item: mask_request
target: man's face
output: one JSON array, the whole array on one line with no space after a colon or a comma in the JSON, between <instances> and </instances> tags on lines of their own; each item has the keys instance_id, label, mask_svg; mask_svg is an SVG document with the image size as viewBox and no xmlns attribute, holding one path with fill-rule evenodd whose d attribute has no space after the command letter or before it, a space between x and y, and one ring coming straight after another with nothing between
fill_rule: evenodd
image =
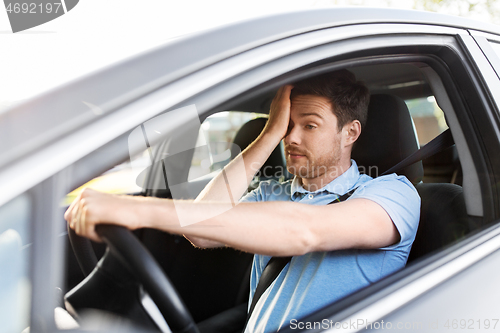
<instances>
[{"instance_id":1,"label":"man's face","mask_svg":"<svg viewBox=\"0 0 500 333\"><path fill-rule=\"evenodd\" d=\"M287 164L287 168L289 172L301 178L311 179L321 177L328 172L336 172L340 162L341 152L342 132L338 131L337 122L337 117L334 115L330 101L325 97L310 95L301 95L294 97L291 101L291 110L289 126L287 134L284 139Z\"/></svg>"}]
</instances>

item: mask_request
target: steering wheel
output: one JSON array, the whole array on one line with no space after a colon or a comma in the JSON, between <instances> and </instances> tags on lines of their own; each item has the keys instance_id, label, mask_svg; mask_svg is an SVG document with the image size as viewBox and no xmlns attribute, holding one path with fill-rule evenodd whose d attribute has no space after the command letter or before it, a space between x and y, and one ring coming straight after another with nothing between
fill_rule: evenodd
<instances>
[{"instance_id":1,"label":"steering wheel","mask_svg":"<svg viewBox=\"0 0 500 333\"><path fill-rule=\"evenodd\" d=\"M150 253L136 237L133 233L126 228L114 225L97 225L96 232L106 244L109 250L132 275L139 281L150 296L167 322L173 333L200 333L190 314L173 285ZM91 253L94 257L90 256L87 261L87 265L93 261L97 262L92 249L89 250L90 242L86 239L81 241L78 245L73 243L78 237L71 229L69 235L74 249L79 247L80 255Z\"/></svg>"}]
</instances>

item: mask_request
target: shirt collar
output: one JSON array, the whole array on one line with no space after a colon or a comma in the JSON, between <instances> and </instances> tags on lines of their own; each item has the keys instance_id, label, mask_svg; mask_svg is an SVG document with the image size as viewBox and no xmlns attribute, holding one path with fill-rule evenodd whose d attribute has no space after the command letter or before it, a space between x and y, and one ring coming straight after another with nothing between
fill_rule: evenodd
<instances>
[{"instance_id":1,"label":"shirt collar","mask_svg":"<svg viewBox=\"0 0 500 333\"><path fill-rule=\"evenodd\" d=\"M357 164L352 158L350 168L332 181L328 184L322 188L312 192L306 190L302 187L300 179L296 175L293 179L291 186L291 197L293 198L295 194L304 193L318 193L326 191L330 193L339 195L339 196L343 195L352 189L357 182L360 176Z\"/></svg>"}]
</instances>

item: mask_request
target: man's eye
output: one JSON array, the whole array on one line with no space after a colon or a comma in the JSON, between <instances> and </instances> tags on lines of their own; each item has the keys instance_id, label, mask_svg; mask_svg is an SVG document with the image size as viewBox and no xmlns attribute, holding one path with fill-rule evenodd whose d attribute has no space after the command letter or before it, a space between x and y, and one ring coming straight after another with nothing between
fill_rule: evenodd
<instances>
[{"instance_id":1,"label":"man's eye","mask_svg":"<svg viewBox=\"0 0 500 333\"><path fill-rule=\"evenodd\" d=\"M308 129L313 129L317 127L313 125L312 125L306 125L307 130Z\"/></svg>"}]
</instances>

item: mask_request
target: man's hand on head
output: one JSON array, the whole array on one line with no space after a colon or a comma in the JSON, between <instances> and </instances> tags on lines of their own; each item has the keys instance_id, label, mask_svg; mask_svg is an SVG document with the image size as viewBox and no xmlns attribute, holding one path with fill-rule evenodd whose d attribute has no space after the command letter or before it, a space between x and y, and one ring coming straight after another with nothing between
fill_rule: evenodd
<instances>
[{"instance_id":1,"label":"man's hand on head","mask_svg":"<svg viewBox=\"0 0 500 333\"><path fill-rule=\"evenodd\" d=\"M246 193L249 185L256 175L287 133L290 119L290 111L291 105L290 96L293 86L287 85L279 89L271 104L268 121L259 136L252 141L240 154L224 167L223 171L211 180L200 193L195 200L196 203L203 202L223 202L227 204L232 204ZM195 244L202 247L207 244L203 241L198 242L196 238L191 235L189 239Z\"/></svg>"},{"instance_id":2,"label":"man's hand on head","mask_svg":"<svg viewBox=\"0 0 500 333\"><path fill-rule=\"evenodd\" d=\"M263 131L263 133L274 135L280 138L280 140L286 135L288 128L290 117L291 100L290 99L291 91L294 87L291 85L285 85L279 89L272 102L270 108L269 119Z\"/></svg>"},{"instance_id":3,"label":"man's hand on head","mask_svg":"<svg viewBox=\"0 0 500 333\"><path fill-rule=\"evenodd\" d=\"M77 234L98 242L101 241L94 228L98 224L111 224L120 225L132 230L140 227L141 211L142 206L144 206L144 202L133 197L123 196L108 194L86 188L82 191L65 212L64 217L69 224L70 228L74 229Z\"/></svg>"}]
</instances>

